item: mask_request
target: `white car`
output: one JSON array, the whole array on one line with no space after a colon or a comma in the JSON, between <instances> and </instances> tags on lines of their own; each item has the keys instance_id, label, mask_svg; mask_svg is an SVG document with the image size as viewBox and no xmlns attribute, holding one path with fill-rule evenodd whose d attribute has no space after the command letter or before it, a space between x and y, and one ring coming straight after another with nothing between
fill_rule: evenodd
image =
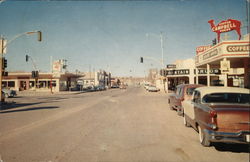
<instances>
[{"instance_id":1,"label":"white car","mask_svg":"<svg viewBox=\"0 0 250 162\"><path fill-rule=\"evenodd\" d=\"M150 87L149 85L147 90L149 91L147 92L158 92L160 90L155 86L150 85Z\"/></svg>"}]
</instances>

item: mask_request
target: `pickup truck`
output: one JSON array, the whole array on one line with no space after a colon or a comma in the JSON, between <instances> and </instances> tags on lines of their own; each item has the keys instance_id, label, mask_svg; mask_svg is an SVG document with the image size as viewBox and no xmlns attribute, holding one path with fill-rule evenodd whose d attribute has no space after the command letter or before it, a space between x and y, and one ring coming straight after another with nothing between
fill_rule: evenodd
<instances>
[{"instance_id":1,"label":"pickup truck","mask_svg":"<svg viewBox=\"0 0 250 162\"><path fill-rule=\"evenodd\" d=\"M183 103L184 113L184 124L187 126L192 126L199 134L199 140L202 145L208 147L214 142L233 143L249 144L250 140L250 98L249 89L228 87L202 87L195 89L191 101L187 101Z\"/></svg>"},{"instance_id":2,"label":"pickup truck","mask_svg":"<svg viewBox=\"0 0 250 162\"><path fill-rule=\"evenodd\" d=\"M178 115L183 116L183 112L182 103L184 100L190 100L192 96L192 94L195 88L203 86L204 85L190 84L181 84L177 86L174 93L170 94L168 98L169 108L172 110L176 110Z\"/></svg>"}]
</instances>

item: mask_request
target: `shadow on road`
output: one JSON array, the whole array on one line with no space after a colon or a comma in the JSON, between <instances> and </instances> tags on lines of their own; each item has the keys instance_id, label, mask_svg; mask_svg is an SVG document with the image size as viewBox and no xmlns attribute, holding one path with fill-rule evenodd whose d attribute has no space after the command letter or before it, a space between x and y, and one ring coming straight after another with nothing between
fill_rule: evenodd
<instances>
[{"instance_id":1,"label":"shadow on road","mask_svg":"<svg viewBox=\"0 0 250 162\"><path fill-rule=\"evenodd\" d=\"M228 152L243 153L250 153L250 145L244 144L232 144L220 143L216 143L214 144L213 144L216 150L224 152Z\"/></svg>"},{"instance_id":2,"label":"shadow on road","mask_svg":"<svg viewBox=\"0 0 250 162\"><path fill-rule=\"evenodd\" d=\"M0 107L1 105L0 110L6 110L16 108L27 106L35 105L43 103L44 102L30 103L20 103L18 104L14 102L13 102L8 103L7 101L7 103L0 105Z\"/></svg>"},{"instance_id":3,"label":"shadow on road","mask_svg":"<svg viewBox=\"0 0 250 162\"><path fill-rule=\"evenodd\" d=\"M14 110L5 111L1 112L0 113L9 113L16 112L29 111L38 110L47 109L51 109L60 108L57 106L49 106L47 107L35 107L22 109Z\"/></svg>"}]
</instances>

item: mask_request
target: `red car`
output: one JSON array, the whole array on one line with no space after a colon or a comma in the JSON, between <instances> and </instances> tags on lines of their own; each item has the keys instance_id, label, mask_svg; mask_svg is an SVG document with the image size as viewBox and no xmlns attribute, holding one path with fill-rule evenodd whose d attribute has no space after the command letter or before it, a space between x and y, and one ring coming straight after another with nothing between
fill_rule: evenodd
<instances>
[{"instance_id":1,"label":"red car","mask_svg":"<svg viewBox=\"0 0 250 162\"><path fill-rule=\"evenodd\" d=\"M169 95L168 99L169 107L172 110L176 110L178 114L178 115L183 116L183 112L182 101L186 100L190 100L192 96L192 94L195 88L200 87L204 86L203 85L193 84L182 84L177 86L174 93Z\"/></svg>"}]
</instances>

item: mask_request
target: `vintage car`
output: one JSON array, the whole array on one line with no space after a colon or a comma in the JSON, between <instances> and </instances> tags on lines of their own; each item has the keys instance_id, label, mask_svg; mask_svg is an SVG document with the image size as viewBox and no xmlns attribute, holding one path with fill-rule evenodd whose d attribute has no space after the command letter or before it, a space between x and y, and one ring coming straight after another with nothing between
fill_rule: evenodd
<instances>
[{"instance_id":1,"label":"vintage car","mask_svg":"<svg viewBox=\"0 0 250 162\"><path fill-rule=\"evenodd\" d=\"M187 101L183 103L184 111L184 124L187 126L191 126L198 131L199 135L199 139L200 143L204 146L209 146L212 142L235 143L249 144L250 140L250 102L250 98L249 89L228 87L201 87L196 89L195 88L191 101Z\"/></svg>"},{"instance_id":2,"label":"vintage car","mask_svg":"<svg viewBox=\"0 0 250 162\"><path fill-rule=\"evenodd\" d=\"M169 107L172 110L176 110L178 114L178 115L183 116L183 112L182 103L184 100L191 100L192 94L195 88L200 87L204 86L203 85L193 84L182 84L177 86L174 93L169 95L168 99Z\"/></svg>"},{"instance_id":3,"label":"vintage car","mask_svg":"<svg viewBox=\"0 0 250 162\"><path fill-rule=\"evenodd\" d=\"M128 87L124 84L122 84L118 87L121 89L126 89Z\"/></svg>"},{"instance_id":4,"label":"vintage car","mask_svg":"<svg viewBox=\"0 0 250 162\"><path fill-rule=\"evenodd\" d=\"M4 94L5 98L13 97L17 96L17 95L16 91L8 88L3 88L2 90Z\"/></svg>"},{"instance_id":5,"label":"vintage car","mask_svg":"<svg viewBox=\"0 0 250 162\"><path fill-rule=\"evenodd\" d=\"M157 92L161 90L156 87L157 86L149 85L147 90L149 91L147 92Z\"/></svg>"}]
</instances>

